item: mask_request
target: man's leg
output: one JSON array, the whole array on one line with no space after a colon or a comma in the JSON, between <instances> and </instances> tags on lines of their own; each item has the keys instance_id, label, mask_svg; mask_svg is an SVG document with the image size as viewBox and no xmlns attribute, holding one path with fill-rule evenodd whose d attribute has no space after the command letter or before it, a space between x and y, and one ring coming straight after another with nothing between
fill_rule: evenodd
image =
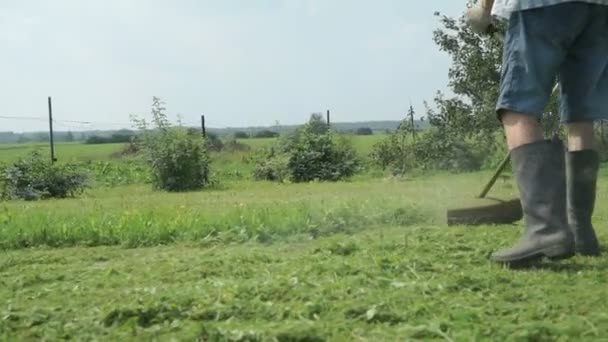
<instances>
[{"instance_id":1,"label":"man's leg","mask_svg":"<svg viewBox=\"0 0 608 342\"><path fill-rule=\"evenodd\" d=\"M567 58L561 68L559 77L562 82L562 89L560 103L563 121L567 124L569 139L569 151L566 156L568 175L568 212L569 224L575 236L577 253L585 255L598 255L601 250L591 221L596 199L596 188L599 165L599 157L595 147L593 124L595 120L608 118L608 34L608 6L585 4L588 9L584 22L584 28L578 35L571 47Z\"/></svg>"},{"instance_id":2,"label":"man's leg","mask_svg":"<svg viewBox=\"0 0 608 342\"><path fill-rule=\"evenodd\" d=\"M582 151L586 151L590 150L595 151L596 147L596 141L594 133L594 124L591 120L587 122L576 122L567 124L568 136L568 150L571 152Z\"/></svg>"},{"instance_id":3,"label":"man's leg","mask_svg":"<svg viewBox=\"0 0 608 342\"><path fill-rule=\"evenodd\" d=\"M496 252L492 256L493 261L514 266L547 257L554 259L568 258L574 255L575 250L574 237L568 226L566 211L567 204L565 160L565 147L560 140L544 140L539 120L550 98L557 74L568 53L563 47L576 37L579 24L572 21L573 11L580 7L574 3L518 12L511 16L505 41L505 46L500 94L497 106L497 112L506 132L514 174L516 178L523 210L525 226L522 238L510 248Z\"/></svg>"},{"instance_id":4,"label":"man's leg","mask_svg":"<svg viewBox=\"0 0 608 342\"><path fill-rule=\"evenodd\" d=\"M592 224L592 218L595 205L597 178L599 166L599 157L595 147L595 140L593 126L593 122L568 123L568 144L569 150L566 157L568 181L567 187L568 191L568 218L570 227L574 234L577 253L587 256L596 256L600 254L600 249L595 230Z\"/></svg>"},{"instance_id":5,"label":"man's leg","mask_svg":"<svg viewBox=\"0 0 608 342\"><path fill-rule=\"evenodd\" d=\"M570 257L574 255L574 239L567 225L566 206L566 179L563 144L560 140L550 141L544 139L540 123L534 116L508 111L503 111L501 118L507 138L507 142L511 155L514 173L516 177L523 209L525 225L524 235L513 247L495 253L491 256L494 261L514 266L547 257L554 259L561 259Z\"/></svg>"},{"instance_id":6,"label":"man's leg","mask_svg":"<svg viewBox=\"0 0 608 342\"><path fill-rule=\"evenodd\" d=\"M502 122L505 132L509 151L510 151L523 145L534 143L543 140L543 134L541 125L537 119L529 115L509 111L502 114Z\"/></svg>"}]
</instances>

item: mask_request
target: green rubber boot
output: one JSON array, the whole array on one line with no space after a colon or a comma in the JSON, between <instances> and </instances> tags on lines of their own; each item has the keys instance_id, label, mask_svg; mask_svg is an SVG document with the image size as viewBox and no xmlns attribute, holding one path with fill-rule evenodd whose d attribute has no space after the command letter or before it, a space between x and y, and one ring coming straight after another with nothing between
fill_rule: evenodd
<instances>
[{"instance_id":1,"label":"green rubber boot","mask_svg":"<svg viewBox=\"0 0 608 342\"><path fill-rule=\"evenodd\" d=\"M597 152L592 150L568 152L566 157L568 182L567 184L568 196L568 216L569 224L575 238L576 252L585 256L596 256L600 255L600 246L592 222L592 217L595 204L597 179L599 167L599 157Z\"/></svg>"},{"instance_id":2,"label":"green rubber boot","mask_svg":"<svg viewBox=\"0 0 608 342\"><path fill-rule=\"evenodd\" d=\"M570 258L575 255L575 246L573 234L569 228L566 211L567 207L566 176L563 144L559 139L541 141L521 146L511 151L511 159L520 194L525 225L524 235L512 248L494 253L491 257L493 261L515 267L526 266L545 257L555 260Z\"/></svg>"}]
</instances>

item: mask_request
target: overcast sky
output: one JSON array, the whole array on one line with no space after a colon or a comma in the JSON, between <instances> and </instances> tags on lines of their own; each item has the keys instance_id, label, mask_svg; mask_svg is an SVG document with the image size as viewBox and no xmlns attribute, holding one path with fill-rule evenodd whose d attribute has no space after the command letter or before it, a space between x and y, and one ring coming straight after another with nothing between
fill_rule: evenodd
<instances>
[{"instance_id":1,"label":"overcast sky","mask_svg":"<svg viewBox=\"0 0 608 342\"><path fill-rule=\"evenodd\" d=\"M431 102L435 92L446 88L449 57L438 50L432 39L432 33L439 23L432 13L439 11L451 15L459 15L464 9L465 1L428 0L422 1L394 0L51 0L0 0L0 116L43 117L47 115L47 97L52 96L57 130L101 129L129 127L129 114L149 114L152 95L164 99L171 118L181 114L185 122L198 122L201 114L205 114L210 127L226 127L302 123L314 112L331 109L333 121L393 120L402 118L411 100L418 112L423 113L423 100ZM0 131L46 130L48 124L40 120L0 119ZM89 124L65 123L70 120L93 122Z\"/></svg>"}]
</instances>

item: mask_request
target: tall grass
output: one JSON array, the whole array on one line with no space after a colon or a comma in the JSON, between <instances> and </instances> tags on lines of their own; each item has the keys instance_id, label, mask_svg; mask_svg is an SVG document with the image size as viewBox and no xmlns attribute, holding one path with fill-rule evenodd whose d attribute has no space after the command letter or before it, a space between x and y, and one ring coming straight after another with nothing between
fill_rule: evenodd
<instances>
[{"instance_id":1,"label":"tall grass","mask_svg":"<svg viewBox=\"0 0 608 342\"><path fill-rule=\"evenodd\" d=\"M185 241L208 243L246 242L253 239L265 243L297 236L311 238L338 233L348 233L376 225L411 225L431 222L430 215L421 206L397 193L382 195L382 191L375 190L363 183L355 183L342 186L333 186L329 192L323 184L285 187L264 184L257 188L249 188L244 184L237 186L242 190L238 194L233 190L171 195L152 192L139 187L133 187L95 192L82 199L33 203L12 202L0 205L0 249L14 249L38 246L62 247L78 245L96 246L105 245L122 245L130 247L150 246Z\"/></svg>"}]
</instances>

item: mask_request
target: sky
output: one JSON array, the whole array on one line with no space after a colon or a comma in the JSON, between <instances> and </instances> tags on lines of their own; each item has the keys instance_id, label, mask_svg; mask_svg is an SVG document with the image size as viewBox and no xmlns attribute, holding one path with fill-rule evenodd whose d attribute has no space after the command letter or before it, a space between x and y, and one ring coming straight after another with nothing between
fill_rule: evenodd
<instances>
[{"instance_id":1,"label":"sky","mask_svg":"<svg viewBox=\"0 0 608 342\"><path fill-rule=\"evenodd\" d=\"M77 130L131 128L130 115L148 118L153 95L165 101L169 117L195 126L203 113L210 128L300 124L306 121L311 113L331 110L332 122L402 119L411 103L421 116L424 111L423 101L432 102L435 92L447 89L447 77L450 60L433 42L433 30L439 26L435 11L456 17L465 10L465 1L426 0L422 1L393 0L13 0L0 0L0 131L28 131L48 129L47 97L51 95L56 130Z\"/></svg>"}]
</instances>

